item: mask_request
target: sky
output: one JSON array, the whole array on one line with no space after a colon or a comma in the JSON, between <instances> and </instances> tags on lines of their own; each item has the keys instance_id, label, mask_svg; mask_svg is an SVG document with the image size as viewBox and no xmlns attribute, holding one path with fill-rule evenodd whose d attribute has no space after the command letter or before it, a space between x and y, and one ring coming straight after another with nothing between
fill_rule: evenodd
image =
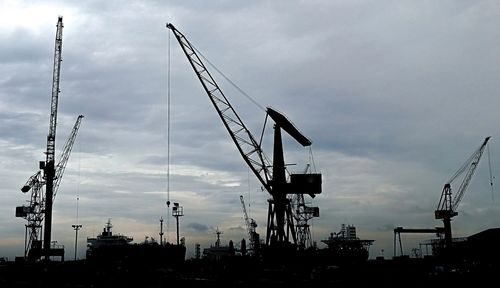
<instances>
[{"instance_id":1,"label":"sky","mask_svg":"<svg viewBox=\"0 0 500 288\"><path fill-rule=\"evenodd\" d=\"M354 225L360 238L374 240L369 257L393 257L393 228L431 228L443 225L433 217L444 184L488 136L492 136L452 222L453 236L462 238L500 225L500 197L495 180L500 169L498 144L500 108L500 2L494 1L163 1L4 1L0 5L0 257L23 256L26 219L15 218L15 207L25 205L30 197L19 190L29 177L38 171L38 162L44 160L49 122L55 33L58 16L63 16L64 27L56 144L57 158L79 114L84 116L54 204L52 239L65 246L67 260L74 256L75 234L71 224L81 223L77 245L78 258L85 258L86 238L98 236L110 218L114 233L131 236L137 244L149 237L159 240L160 218L164 218L165 239L174 243L176 223L165 201L178 202L185 214L179 218L180 236L185 238L188 259L194 256L195 243L204 248L214 244L218 228L222 244L247 238L240 195L244 196L246 210L258 224L257 232L265 238L268 195L244 162L176 41L165 25L171 22L212 63L258 104L248 100L209 65L211 73L249 130L259 139L264 127L265 112L259 107L272 107L284 113L312 143L311 149L303 147L284 134L285 160L291 173L302 173L309 163L323 178L322 192L313 199L306 195L306 203L320 208L320 217L310 221L312 237L319 247L326 247L321 241L345 224ZM407 235L402 238L406 255L435 235ZM272 158L272 127L267 124L263 134L263 152Z\"/></svg>"}]
</instances>

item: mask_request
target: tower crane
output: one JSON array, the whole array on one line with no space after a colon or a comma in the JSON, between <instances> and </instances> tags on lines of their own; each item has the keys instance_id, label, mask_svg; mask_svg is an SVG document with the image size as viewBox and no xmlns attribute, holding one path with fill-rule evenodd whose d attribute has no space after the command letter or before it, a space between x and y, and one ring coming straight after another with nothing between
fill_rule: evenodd
<instances>
[{"instance_id":1,"label":"tower crane","mask_svg":"<svg viewBox=\"0 0 500 288\"><path fill-rule=\"evenodd\" d=\"M257 224L255 220L251 218L249 218L247 212L244 201L243 195L240 195L240 199L243 209L245 223L246 225L249 238L250 245L250 249L254 254L258 254L259 246L260 238L259 240L259 235L256 231Z\"/></svg>"},{"instance_id":2,"label":"tower crane","mask_svg":"<svg viewBox=\"0 0 500 288\"><path fill-rule=\"evenodd\" d=\"M18 206L16 209L16 217L21 217L26 219L29 224L26 224L25 247L24 257L29 260L35 260L42 256L42 244L40 239L42 227L42 222L46 213L46 199L43 194L43 186L47 184L42 175L41 170L39 170L26 181L25 185L20 189L24 193L31 191L31 196L28 206ZM56 168L55 172L53 200L54 200L60 184L74 143L80 126L83 115L79 115L65 144Z\"/></svg>"},{"instance_id":3,"label":"tower crane","mask_svg":"<svg viewBox=\"0 0 500 288\"><path fill-rule=\"evenodd\" d=\"M281 131L285 131L300 144L304 146L309 146L313 143L298 131L292 123L282 114L274 109L267 107L266 112L266 122L268 116L275 122L274 129L274 146L272 166L262 149L261 145L247 128L206 67L193 46L181 32L175 28L173 24L169 23L165 26L172 31L218 114L244 160L256 176L264 188L270 194L267 227L266 244L273 246L279 246L283 247L290 243L290 235L292 239L292 244L296 244L296 237L291 208L291 201L287 196L288 194L305 193L312 195L321 193L321 174L290 174L290 182L287 182L287 178L284 159Z\"/></svg>"},{"instance_id":4,"label":"tower crane","mask_svg":"<svg viewBox=\"0 0 500 288\"><path fill-rule=\"evenodd\" d=\"M491 136L486 137L481 145L452 176L446 183L443 188L437 209L435 211L435 219L442 219L444 224L445 248L450 248L452 244L451 219L458 214L457 209L460 203L480 160L484 150ZM463 173L465 173L463 180L460 185L453 198L452 196L452 188L451 184Z\"/></svg>"}]
</instances>

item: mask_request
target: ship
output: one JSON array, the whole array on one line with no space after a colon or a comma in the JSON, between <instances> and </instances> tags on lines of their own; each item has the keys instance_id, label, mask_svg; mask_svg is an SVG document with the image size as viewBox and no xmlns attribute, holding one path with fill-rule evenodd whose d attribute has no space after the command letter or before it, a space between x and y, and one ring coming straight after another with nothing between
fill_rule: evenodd
<instances>
[{"instance_id":1,"label":"ship","mask_svg":"<svg viewBox=\"0 0 500 288\"><path fill-rule=\"evenodd\" d=\"M328 238L320 241L329 246L323 250L328 256L332 262L339 263L357 263L367 261L369 256L369 247L373 244L374 240L366 240L358 238L356 234L356 230L355 226L351 225L342 224L340 232L332 232Z\"/></svg>"},{"instance_id":2,"label":"ship","mask_svg":"<svg viewBox=\"0 0 500 288\"><path fill-rule=\"evenodd\" d=\"M93 263L107 264L111 263L129 266L149 264L150 265L165 267L171 267L183 263L185 259L186 249L184 244L175 245L167 242L160 244L153 239L139 243L133 243L133 237L120 234L113 234L111 222L109 218L101 234L96 237L87 238L87 242L86 261Z\"/></svg>"},{"instance_id":3,"label":"ship","mask_svg":"<svg viewBox=\"0 0 500 288\"><path fill-rule=\"evenodd\" d=\"M102 233L96 237L87 237L87 247L86 256L87 260L91 260L95 258L112 258L113 254L119 254L129 247L134 238L119 234L112 234L112 228L111 219L108 219L108 221L103 229Z\"/></svg>"},{"instance_id":4,"label":"ship","mask_svg":"<svg viewBox=\"0 0 500 288\"><path fill-rule=\"evenodd\" d=\"M229 245L225 246L221 245L220 234L222 234L222 232L218 230L218 227L216 231L217 239L214 246L212 244L209 248L205 248L203 251L203 258L213 260L222 260L222 259L234 256L236 251L233 244L232 240L229 241Z\"/></svg>"}]
</instances>

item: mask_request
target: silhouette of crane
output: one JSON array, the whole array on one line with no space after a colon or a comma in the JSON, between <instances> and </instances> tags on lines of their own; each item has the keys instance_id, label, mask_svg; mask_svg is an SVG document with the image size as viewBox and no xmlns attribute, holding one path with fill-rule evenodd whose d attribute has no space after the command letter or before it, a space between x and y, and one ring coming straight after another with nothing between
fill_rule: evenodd
<instances>
[{"instance_id":1,"label":"silhouette of crane","mask_svg":"<svg viewBox=\"0 0 500 288\"><path fill-rule=\"evenodd\" d=\"M283 150L281 131L285 131L300 144L304 146L309 146L313 143L298 131L298 130L283 114L267 106L266 113L266 122L268 116L275 122L274 129L274 146L272 166L263 151L261 145L247 128L206 67L195 49L183 34L170 23L166 27L172 31L218 114L244 160L256 176L262 185L272 197L269 201L266 242L267 245L285 246L290 243L290 235L294 244L296 244L296 237L291 208L291 201L287 196L288 194L307 193L312 195L321 193L321 174L290 174L290 182L287 181Z\"/></svg>"},{"instance_id":2,"label":"silhouette of crane","mask_svg":"<svg viewBox=\"0 0 500 288\"><path fill-rule=\"evenodd\" d=\"M445 248L451 248L452 242L451 219L458 214L457 209L463 197L473 175L478 165L484 150L491 136L486 137L481 145L452 176L446 183L443 188L437 209L435 211L435 219L442 219L444 224ZM452 188L451 184L463 173L465 173L464 178L454 196L452 198Z\"/></svg>"},{"instance_id":3,"label":"silhouette of crane","mask_svg":"<svg viewBox=\"0 0 500 288\"><path fill-rule=\"evenodd\" d=\"M251 253L258 254L259 246L259 235L256 231L257 224L255 220L253 218L249 218L246 209L244 200L243 195L240 195L240 199L243 209L245 223L246 225L249 238L250 245L249 249Z\"/></svg>"},{"instance_id":4,"label":"silhouette of crane","mask_svg":"<svg viewBox=\"0 0 500 288\"><path fill-rule=\"evenodd\" d=\"M57 166L55 163L55 150L58 106L58 99L60 91L60 74L62 58L62 42L63 16L58 17L55 41L53 72L51 95L51 104L49 124L49 131L47 137L46 153L46 158L45 162L41 161L39 167L44 172L39 171L29 178L25 185L20 190L25 193L33 189L29 206L24 206L16 207L16 217L22 217L28 220L26 227L25 244L25 256L32 260L37 260L43 255L47 261L52 256L60 256L64 257L64 252L59 249L55 249L51 247L52 215L52 210L53 202L68 160L71 149L73 144L83 116L79 115L70 137L63 150L62 156ZM41 221L44 221L43 240L43 247L40 239L42 228ZM45 195L43 192L42 186L45 186Z\"/></svg>"}]
</instances>

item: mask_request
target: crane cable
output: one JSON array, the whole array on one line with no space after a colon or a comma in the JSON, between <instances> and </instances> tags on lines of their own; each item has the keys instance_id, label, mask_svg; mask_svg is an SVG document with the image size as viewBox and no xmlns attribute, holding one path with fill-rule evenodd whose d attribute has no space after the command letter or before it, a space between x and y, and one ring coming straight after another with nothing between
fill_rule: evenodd
<instances>
[{"instance_id":1,"label":"crane cable","mask_svg":"<svg viewBox=\"0 0 500 288\"><path fill-rule=\"evenodd\" d=\"M167 241L168 243L168 238L170 227L170 215L169 211L170 201L170 135L171 129L170 125L170 121L171 91L171 86L170 82L171 76L171 36L168 32L168 43L167 66L167 181L166 185L167 191L167 199L166 203L167 205L167 225L166 229Z\"/></svg>"},{"instance_id":2,"label":"crane cable","mask_svg":"<svg viewBox=\"0 0 500 288\"><path fill-rule=\"evenodd\" d=\"M492 164L491 163L490 150L489 145L490 147L489 143L487 146L488 162L489 166L489 170L490 184L491 192L492 202L494 202L494 193L493 180L494 180Z\"/></svg>"},{"instance_id":3,"label":"crane cable","mask_svg":"<svg viewBox=\"0 0 500 288\"><path fill-rule=\"evenodd\" d=\"M309 148L309 162L312 166L312 172L315 173L316 173L317 169L316 171L316 165L314 159L312 148L311 146L307 147Z\"/></svg>"},{"instance_id":4,"label":"crane cable","mask_svg":"<svg viewBox=\"0 0 500 288\"><path fill-rule=\"evenodd\" d=\"M195 47L191 45L198 54L216 71L227 81L237 90L256 106L265 112L267 110L254 99L243 90L239 87L230 79L220 70L209 60Z\"/></svg>"},{"instance_id":5,"label":"crane cable","mask_svg":"<svg viewBox=\"0 0 500 288\"><path fill-rule=\"evenodd\" d=\"M266 121L267 119L267 110L254 99L239 87L220 70L195 47L191 44L191 45L196 52L216 71L227 81L236 89L250 101L259 108L265 112L266 112ZM309 145L309 161L312 165L313 171L316 171L316 166L314 160L312 149ZM263 138L264 131L262 131L261 140L262 142L262 136ZM265 128L265 123L264 126Z\"/></svg>"},{"instance_id":6,"label":"crane cable","mask_svg":"<svg viewBox=\"0 0 500 288\"><path fill-rule=\"evenodd\" d=\"M77 143L78 153L78 176L76 198L77 202L76 209L76 223L78 226L79 222L79 201L81 178L81 140ZM82 137L83 136L80 136L80 140Z\"/></svg>"}]
</instances>

